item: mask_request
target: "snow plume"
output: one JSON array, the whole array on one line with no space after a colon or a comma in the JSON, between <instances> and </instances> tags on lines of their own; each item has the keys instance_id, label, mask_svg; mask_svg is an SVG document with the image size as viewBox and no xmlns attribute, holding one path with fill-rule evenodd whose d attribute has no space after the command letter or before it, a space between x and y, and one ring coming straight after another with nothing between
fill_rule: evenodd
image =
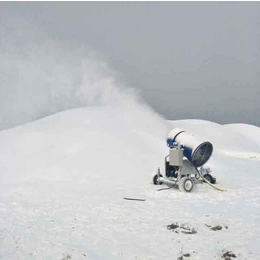
<instances>
[{"instance_id":1,"label":"snow plume","mask_svg":"<svg viewBox=\"0 0 260 260\"><path fill-rule=\"evenodd\" d=\"M143 117L151 116L156 120L161 121L159 116L143 102L136 90L125 86L118 81L118 75L106 65L106 64L95 52L84 46L75 48L75 44L64 42L56 41L46 34L25 21L21 19L2 19L0 31L0 129L4 129L25 123L65 110L73 108L91 106L102 106L106 107L119 108L127 113L129 120L135 118L143 110ZM144 118L139 120L142 122Z\"/></svg>"}]
</instances>

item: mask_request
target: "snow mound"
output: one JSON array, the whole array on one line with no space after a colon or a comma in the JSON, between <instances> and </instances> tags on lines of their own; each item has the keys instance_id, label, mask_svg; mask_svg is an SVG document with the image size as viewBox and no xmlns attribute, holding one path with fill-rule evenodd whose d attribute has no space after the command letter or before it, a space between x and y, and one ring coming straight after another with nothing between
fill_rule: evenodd
<instances>
[{"instance_id":1,"label":"snow mound","mask_svg":"<svg viewBox=\"0 0 260 260\"><path fill-rule=\"evenodd\" d=\"M68 110L22 126L0 132L1 161L0 170L2 176L6 172L13 172L2 180L5 182L11 179L23 178L28 175L35 175L38 171L43 172L48 171L57 164L65 163L75 159L74 165L77 165L77 171L81 172L94 171L93 174L98 171L98 164L106 165L100 174L110 176L123 170L125 177L140 173L140 168L135 168L134 160L146 160L150 155L153 159L159 151L165 151L164 142L164 138L168 129L166 124L162 124L161 120L148 110L136 111L132 109L130 118L123 109L95 107L96 108L87 108ZM155 129L154 125L158 125Z\"/></svg>"},{"instance_id":2,"label":"snow mound","mask_svg":"<svg viewBox=\"0 0 260 260\"><path fill-rule=\"evenodd\" d=\"M254 142L259 146L260 146L260 127L252 125L244 124L228 124L223 126L244 136L246 138L250 139Z\"/></svg>"},{"instance_id":3,"label":"snow mound","mask_svg":"<svg viewBox=\"0 0 260 260\"><path fill-rule=\"evenodd\" d=\"M184 254L190 254L193 259L220 259L224 251L232 251L237 255L237 259L260 259L259 245L260 220L259 215L260 195L259 161L244 157L226 156L224 152L231 151L243 154L248 153L259 153L259 148L253 145L254 141L246 136L218 124L197 120L186 120L167 122L149 110L129 103L126 107L94 107L68 110L34 122L0 132L0 191L0 259L10 260L17 259L109 259L176 259ZM152 177L159 165L163 169L164 157L167 153L166 136L172 125L183 128L204 139L208 137L216 149L209 163L217 180L217 184L229 191L223 193L216 191L205 185L198 185L194 193L182 193L175 189L159 192L157 186L151 184ZM179 228L176 233L166 228L173 223L178 223ZM143 199L145 201L135 201L123 200L127 197ZM223 227L216 232L209 228L217 225Z\"/></svg>"}]
</instances>

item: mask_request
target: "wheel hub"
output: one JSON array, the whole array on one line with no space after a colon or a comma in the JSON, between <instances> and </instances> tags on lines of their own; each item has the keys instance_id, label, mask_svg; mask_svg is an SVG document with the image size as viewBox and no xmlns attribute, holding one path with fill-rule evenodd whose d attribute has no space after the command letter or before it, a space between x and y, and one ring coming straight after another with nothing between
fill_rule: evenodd
<instances>
[{"instance_id":1,"label":"wheel hub","mask_svg":"<svg viewBox=\"0 0 260 260\"><path fill-rule=\"evenodd\" d=\"M191 180L186 180L185 185L184 183L184 187L186 191L190 191L193 187L193 184Z\"/></svg>"}]
</instances>

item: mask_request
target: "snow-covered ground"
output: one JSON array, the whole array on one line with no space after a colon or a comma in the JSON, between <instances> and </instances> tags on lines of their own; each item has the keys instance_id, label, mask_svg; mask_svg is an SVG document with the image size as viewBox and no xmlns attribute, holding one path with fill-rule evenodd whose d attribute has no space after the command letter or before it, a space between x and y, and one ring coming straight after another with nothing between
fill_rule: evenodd
<instances>
[{"instance_id":1,"label":"snow-covered ground","mask_svg":"<svg viewBox=\"0 0 260 260\"><path fill-rule=\"evenodd\" d=\"M240 259L260 260L260 128L247 125L220 125L212 122L196 120L165 121L148 110L140 110L132 106L131 110L112 107L93 107L68 110L18 127L0 131L0 259L6 260L25 259L94 259L182 259L219 259L227 251L231 251ZM213 143L215 152L208 163L217 179L217 185L228 192L219 192L205 184L197 186L196 190L191 193L180 192L176 189L158 191L158 186L154 186L151 181L158 167L163 168L164 158L168 151L166 145L166 134L174 125ZM197 230L192 234L185 234L182 225L187 228ZM172 231L166 227L177 222L179 227ZM146 199L144 201L127 201L125 197ZM221 230L213 231L210 227L221 226Z\"/></svg>"}]
</instances>

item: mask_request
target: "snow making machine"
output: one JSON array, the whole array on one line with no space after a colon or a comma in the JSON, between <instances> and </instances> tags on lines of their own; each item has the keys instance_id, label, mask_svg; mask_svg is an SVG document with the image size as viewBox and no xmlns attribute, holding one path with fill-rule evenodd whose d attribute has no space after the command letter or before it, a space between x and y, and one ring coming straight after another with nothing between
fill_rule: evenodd
<instances>
[{"instance_id":1,"label":"snow making machine","mask_svg":"<svg viewBox=\"0 0 260 260\"><path fill-rule=\"evenodd\" d=\"M169 133L167 139L167 145L169 148L169 154L165 158L165 172L164 177L161 172L159 167L156 174L153 178L153 183L156 185L166 184L167 186L172 187L177 186L181 192L182 191L191 192L196 184L206 182L211 185L216 183L216 179L210 174L211 171L209 167L202 167L210 158L212 154L213 150L213 146L210 142L206 141L201 141L196 138L192 135L178 128L173 128Z\"/></svg>"}]
</instances>

